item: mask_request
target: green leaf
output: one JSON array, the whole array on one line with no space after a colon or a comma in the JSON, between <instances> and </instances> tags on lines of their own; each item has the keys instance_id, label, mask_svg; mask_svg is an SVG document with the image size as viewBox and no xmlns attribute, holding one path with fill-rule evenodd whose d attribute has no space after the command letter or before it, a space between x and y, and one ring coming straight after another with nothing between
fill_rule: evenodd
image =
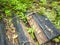
<instances>
[{"instance_id":1,"label":"green leaf","mask_svg":"<svg viewBox=\"0 0 60 45\"><path fill-rule=\"evenodd\" d=\"M58 5L58 3L56 2L52 2L51 6L52 4L52 7L57 7Z\"/></svg>"},{"instance_id":2,"label":"green leaf","mask_svg":"<svg viewBox=\"0 0 60 45\"><path fill-rule=\"evenodd\" d=\"M4 17L0 16L0 20Z\"/></svg>"},{"instance_id":3,"label":"green leaf","mask_svg":"<svg viewBox=\"0 0 60 45\"><path fill-rule=\"evenodd\" d=\"M60 39L56 38L52 41L59 42L59 40Z\"/></svg>"},{"instance_id":4,"label":"green leaf","mask_svg":"<svg viewBox=\"0 0 60 45\"><path fill-rule=\"evenodd\" d=\"M11 16L11 11L9 10L5 10L6 17L7 16Z\"/></svg>"},{"instance_id":5,"label":"green leaf","mask_svg":"<svg viewBox=\"0 0 60 45\"><path fill-rule=\"evenodd\" d=\"M47 4L47 0L40 0L43 5L46 5Z\"/></svg>"}]
</instances>

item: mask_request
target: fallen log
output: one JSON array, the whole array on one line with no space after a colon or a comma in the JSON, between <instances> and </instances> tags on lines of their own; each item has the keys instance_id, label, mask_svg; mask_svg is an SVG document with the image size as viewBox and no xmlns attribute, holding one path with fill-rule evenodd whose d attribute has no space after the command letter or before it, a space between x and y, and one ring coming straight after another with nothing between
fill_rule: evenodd
<instances>
[{"instance_id":1,"label":"fallen log","mask_svg":"<svg viewBox=\"0 0 60 45\"><path fill-rule=\"evenodd\" d=\"M18 40L20 45L35 45L35 43L33 39L32 39L30 35L27 31L25 25L24 27L24 23L20 21L19 17L15 17L17 18L14 18L12 22L13 22L16 29L16 31L18 35ZM14 16L16 16L15 14Z\"/></svg>"},{"instance_id":2,"label":"fallen log","mask_svg":"<svg viewBox=\"0 0 60 45\"><path fill-rule=\"evenodd\" d=\"M52 23L48 20L48 18L43 15L39 15L39 14L34 13L32 14L31 14L27 16L28 20L28 24L29 23L31 27L35 27L35 33L36 37L40 44L43 44L47 42L60 35L60 31L54 27Z\"/></svg>"},{"instance_id":3,"label":"fallen log","mask_svg":"<svg viewBox=\"0 0 60 45\"><path fill-rule=\"evenodd\" d=\"M30 35L27 31L24 25L25 24L21 24L23 23L19 21L21 20L17 18L19 17L15 18L12 17L12 19L9 25L7 20L9 19L3 18L3 21L0 22L0 37L1 41L0 39L0 45L35 45L35 43L33 39L32 39Z\"/></svg>"},{"instance_id":4,"label":"fallen log","mask_svg":"<svg viewBox=\"0 0 60 45\"><path fill-rule=\"evenodd\" d=\"M29 14L28 18L28 22L32 28L34 25L35 31L34 32L37 39L40 44L44 43L44 42L48 41L48 40L42 30L39 26L35 21L32 16L33 15L30 16Z\"/></svg>"}]
</instances>

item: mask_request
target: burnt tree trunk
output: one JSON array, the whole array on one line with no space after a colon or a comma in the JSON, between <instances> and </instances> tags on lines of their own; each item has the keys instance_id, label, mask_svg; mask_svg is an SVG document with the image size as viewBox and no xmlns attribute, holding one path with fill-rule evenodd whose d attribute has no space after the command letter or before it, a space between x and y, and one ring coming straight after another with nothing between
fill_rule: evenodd
<instances>
[{"instance_id":1,"label":"burnt tree trunk","mask_svg":"<svg viewBox=\"0 0 60 45\"><path fill-rule=\"evenodd\" d=\"M37 39L40 44L47 42L48 40L42 30L39 26L34 20L32 16L27 17L29 18L28 22L30 25L30 26L35 28L35 31L34 32Z\"/></svg>"}]
</instances>

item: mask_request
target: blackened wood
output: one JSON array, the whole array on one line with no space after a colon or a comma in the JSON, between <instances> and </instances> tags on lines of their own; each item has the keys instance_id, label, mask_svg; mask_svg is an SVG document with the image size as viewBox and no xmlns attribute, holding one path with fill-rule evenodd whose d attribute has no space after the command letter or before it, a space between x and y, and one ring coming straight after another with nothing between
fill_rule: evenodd
<instances>
[{"instance_id":1,"label":"blackened wood","mask_svg":"<svg viewBox=\"0 0 60 45\"><path fill-rule=\"evenodd\" d=\"M33 40L28 33L23 25L23 23L20 23L20 21L19 16L18 18L14 18L13 21L14 25L16 28L16 29L18 36L19 45L35 45ZM16 16L15 14L14 16Z\"/></svg>"},{"instance_id":2,"label":"blackened wood","mask_svg":"<svg viewBox=\"0 0 60 45\"><path fill-rule=\"evenodd\" d=\"M40 44L42 44L48 41L48 40L42 30L34 19L32 15L28 16L28 22L30 25L30 26L35 28L35 32L34 32L36 37Z\"/></svg>"},{"instance_id":3,"label":"blackened wood","mask_svg":"<svg viewBox=\"0 0 60 45\"><path fill-rule=\"evenodd\" d=\"M42 37L41 35L40 36L45 39L47 38L47 41L45 41L45 42L41 43L41 41L43 41L43 40L39 41L40 43L42 44L53 39L54 38L60 35L60 31L58 31L59 30L55 28L53 24L49 21L49 19L43 15L35 14L34 12L33 14L27 16L29 20L28 21L29 24L30 24L31 27L35 27L35 30L38 30L38 31L36 31L36 33L35 34L37 35L36 33L38 32L43 32L41 34L44 34L45 37ZM39 28L41 28L39 29ZM45 38L45 37L47 37ZM38 26L37 26L38 25ZM37 28L38 28L38 29ZM41 30L42 30L42 31ZM37 36L38 37L38 36ZM39 39L38 39L39 40Z\"/></svg>"},{"instance_id":4,"label":"blackened wood","mask_svg":"<svg viewBox=\"0 0 60 45\"><path fill-rule=\"evenodd\" d=\"M5 30L5 26L3 21L0 21L0 45L7 45L6 39Z\"/></svg>"},{"instance_id":5,"label":"blackened wood","mask_svg":"<svg viewBox=\"0 0 60 45\"><path fill-rule=\"evenodd\" d=\"M21 20L20 24L21 23L23 30L25 33L25 34L28 39L30 43L30 45L36 45L35 41L34 41L30 35L27 30L27 28Z\"/></svg>"},{"instance_id":6,"label":"blackened wood","mask_svg":"<svg viewBox=\"0 0 60 45\"><path fill-rule=\"evenodd\" d=\"M36 21L40 26L44 32L45 34L48 38L50 40L58 36L59 34L60 36L60 31L54 27L54 26L49 20L46 16L43 15L33 14L33 17L37 18L37 21L35 18Z\"/></svg>"}]
</instances>

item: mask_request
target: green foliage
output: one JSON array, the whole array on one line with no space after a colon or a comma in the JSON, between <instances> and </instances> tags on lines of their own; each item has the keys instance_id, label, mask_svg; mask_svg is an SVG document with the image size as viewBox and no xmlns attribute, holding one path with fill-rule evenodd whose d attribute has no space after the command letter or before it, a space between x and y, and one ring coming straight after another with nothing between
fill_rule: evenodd
<instances>
[{"instance_id":1,"label":"green foliage","mask_svg":"<svg viewBox=\"0 0 60 45\"><path fill-rule=\"evenodd\" d=\"M34 32L34 28L30 27L32 28L27 28L28 32L29 32L33 39L35 39Z\"/></svg>"},{"instance_id":2,"label":"green foliage","mask_svg":"<svg viewBox=\"0 0 60 45\"><path fill-rule=\"evenodd\" d=\"M58 38L60 39L60 35Z\"/></svg>"},{"instance_id":3,"label":"green foliage","mask_svg":"<svg viewBox=\"0 0 60 45\"><path fill-rule=\"evenodd\" d=\"M47 4L47 0L40 0L40 1L42 5L46 5Z\"/></svg>"},{"instance_id":4,"label":"green foliage","mask_svg":"<svg viewBox=\"0 0 60 45\"><path fill-rule=\"evenodd\" d=\"M32 0L23 0L25 1L21 0L0 0L0 6L1 4L0 8L1 7L0 11L5 13L6 15L6 17L11 16L13 15L11 13L13 12L18 15L23 16L23 17L19 17L24 19L24 16L23 15L25 14L22 12L27 12L27 9L32 8ZM19 13L18 14L18 12L19 12Z\"/></svg>"},{"instance_id":5,"label":"green foliage","mask_svg":"<svg viewBox=\"0 0 60 45\"><path fill-rule=\"evenodd\" d=\"M52 41L59 42L60 40L58 38L56 38Z\"/></svg>"},{"instance_id":6,"label":"green foliage","mask_svg":"<svg viewBox=\"0 0 60 45\"><path fill-rule=\"evenodd\" d=\"M0 16L0 21L2 18L2 16Z\"/></svg>"},{"instance_id":7,"label":"green foliage","mask_svg":"<svg viewBox=\"0 0 60 45\"><path fill-rule=\"evenodd\" d=\"M11 16L11 11L9 10L5 10L5 13L7 17L10 16Z\"/></svg>"},{"instance_id":8,"label":"green foliage","mask_svg":"<svg viewBox=\"0 0 60 45\"><path fill-rule=\"evenodd\" d=\"M57 15L55 11L53 10L49 10L51 11L48 11L44 14L52 21L54 21Z\"/></svg>"},{"instance_id":9,"label":"green foliage","mask_svg":"<svg viewBox=\"0 0 60 45\"><path fill-rule=\"evenodd\" d=\"M53 2L52 2L51 6L52 4L52 7L56 8L58 5L59 4L55 1Z\"/></svg>"},{"instance_id":10,"label":"green foliage","mask_svg":"<svg viewBox=\"0 0 60 45\"><path fill-rule=\"evenodd\" d=\"M38 13L43 14L45 13L45 9L46 8L42 7L40 8L40 12Z\"/></svg>"}]
</instances>

